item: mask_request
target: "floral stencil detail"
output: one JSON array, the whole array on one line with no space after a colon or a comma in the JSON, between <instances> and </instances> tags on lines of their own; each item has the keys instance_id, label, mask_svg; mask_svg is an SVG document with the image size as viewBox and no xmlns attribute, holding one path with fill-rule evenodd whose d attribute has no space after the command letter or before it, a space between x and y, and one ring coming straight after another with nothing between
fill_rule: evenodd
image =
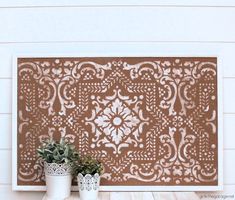
<instances>
[{"instance_id":1,"label":"floral stencil detail","mask_svg":"<svg viewBox=\"0 0 235 200\"><path fill-rule=\"evenodd\" d=\"M112 141L117 145L121 142L122 138L126 135L127 136L131 133L131 129L132 129L138 125L140 121L137 117L132 114L130 109L127 107L123 107L125 106L119 99L115 99L112 103L111 107L109 107L105 108L95 120L94 122L101 128L102 128L104 133L108 136L110 135L112 137Z\"/></svg>"},{"instance_id":2,"label":"floral stencil detail","mask_svg":"<svg viewBox=\"0 0 235 200\"><path fill-rule=\"evenodd\" d=\"M127 96L121 96L121 90L117 88L118 89L113 90L114 95L105 97L106 98L101 100L97 100L100 99L99 95L96 99L92 94L91 99L95 99L91 103L97 106L93 109L91 118L86 118L87 124L91 124L93 132L96 136L95 142L91 146L95 149L96 143L100 144L101 143L105 144L105 146L110 147L114 149L114 154L121 154L121 148L130 146L128 144L141 142L140 136L143 131L143 127L145 124L148 125L148 118L143 118L143 112L138 106L138 104L142 104L143 94L139 97L135 96L132 100ZM100 136L104 136L104 139L99 140ZM132 112L131 107L134 107L133 111ZM129 137L131 133L132 137Z\"/></svg>"}]
</instances>

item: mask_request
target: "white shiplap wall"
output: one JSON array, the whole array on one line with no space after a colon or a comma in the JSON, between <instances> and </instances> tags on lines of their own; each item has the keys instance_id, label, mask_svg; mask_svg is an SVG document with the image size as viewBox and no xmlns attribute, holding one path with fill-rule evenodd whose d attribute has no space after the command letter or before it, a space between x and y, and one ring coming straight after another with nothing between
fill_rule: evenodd
<instances>
[{"instance_id":1,"label":"white shiplap wall","mask_svg":"<svg viewBox=\"0 0 235 200\"><path fill-rule=\"evenodd\" d=\"M234 134L235 126L235 13L235 2L231 0L177 0L162 0L157 1L151 0L140 1L128 0L111 1L107 0L64 1L12 0L0 0L0 92L1 96L0 103L0 129L1 133L0 146L0 200L17 200L42 199L43 193L39 192L11 192L11 155L12 151L11 140L11 113L12 55L28 53L45 54L93 54L113 54L160 55L167 52L171 55L182 55L188 52L194 55L218 55L223 63L223 75L224 87L223 91L224 105L224 190L221 194L233 195L235 190L235 138ZM143 193L139 194L131 193L119 193L101 194L106 199L136 199L136 195L144 199L156 198L159 193Z\"/></svg>"}]
</instances>

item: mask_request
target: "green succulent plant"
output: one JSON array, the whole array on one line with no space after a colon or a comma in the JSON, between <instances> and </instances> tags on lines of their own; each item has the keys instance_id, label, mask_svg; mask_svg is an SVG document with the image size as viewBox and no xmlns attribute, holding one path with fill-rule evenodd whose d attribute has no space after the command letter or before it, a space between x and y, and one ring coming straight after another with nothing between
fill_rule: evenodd
<instances>
[{"instance_id":1,"label":"green succulent plant","mask_svg":"<svg viewBox=\"0 0 235 200\"><path fill-rule=\"evenodd\" d=\"M101 162L95 159L88 155L86 155L75 161L73 163L72 167L73 175L76 176L80 173L84 176L87 174L93 175L97 173L100 175L103 173L103 166Z\"/></svg>"},{"instance_id":2,"label":"green succulent plant","mask_svg":"<svg viewBox=\"0 0 235 200\"><path fill-rule=\"evenodd\" d=\"M52 163L63 164L63 163L72 164L74 161L79 159L79 153L75 150L75 146L71 144L68 142L66 142L64 138L61 138L59 142L56 141L52 139L46 140L42 142L41 146L37 149L38 157L42 159L48 163Z\"/></svg>"}]
</instances>

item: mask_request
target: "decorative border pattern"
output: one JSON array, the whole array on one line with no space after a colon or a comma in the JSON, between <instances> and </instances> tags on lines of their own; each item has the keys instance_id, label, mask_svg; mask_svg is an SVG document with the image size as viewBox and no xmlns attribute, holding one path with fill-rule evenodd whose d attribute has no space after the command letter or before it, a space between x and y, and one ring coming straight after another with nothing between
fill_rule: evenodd
<instances>
[{"instance_id":1,"label":"decorative border pattern","mask_svg":"<svg viewBox=\"0 0 235 200\"><path fill-rule=\"evenodd\" d=\"M44 162L44 169L45 175L56 176L62 176L71 175L71 166L65 163L61 164L54 163L50 163Z\"/></svg>"}]
</instances>

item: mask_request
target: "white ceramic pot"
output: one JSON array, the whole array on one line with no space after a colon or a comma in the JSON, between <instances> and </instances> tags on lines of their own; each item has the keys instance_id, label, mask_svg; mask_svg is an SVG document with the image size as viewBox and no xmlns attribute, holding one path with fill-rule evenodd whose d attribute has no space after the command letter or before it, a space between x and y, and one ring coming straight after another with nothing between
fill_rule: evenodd
<instances>
[{"instance_id":1,"label":"white ceramic pot","mask_svg":"<svg viewBox=\"0 0 235 200\"><path fill-rule=\"evenodd\" d=\"M80 196L80 200L97 200L98 198L98 194L100 181L100 177L98 173L97 173L94 175L86 174L84 177L80 172L77 177L78 181L79 192Z\"/></svg>"},{"instance_id":2,"label":"white ceramic pot","mask_svg":"<svg viewBox=\"0 0 235 200\"><path fill-rule=\"evenodd\" d=\"M63 163L65 164L49 163L45 162L44 164L44 168L46 180L46 195L48 199L53 200L63 200L69 197L71 192L71 183L72 179L71 170L71 166L67 164Z\"/></svg>"}]
</instances>

